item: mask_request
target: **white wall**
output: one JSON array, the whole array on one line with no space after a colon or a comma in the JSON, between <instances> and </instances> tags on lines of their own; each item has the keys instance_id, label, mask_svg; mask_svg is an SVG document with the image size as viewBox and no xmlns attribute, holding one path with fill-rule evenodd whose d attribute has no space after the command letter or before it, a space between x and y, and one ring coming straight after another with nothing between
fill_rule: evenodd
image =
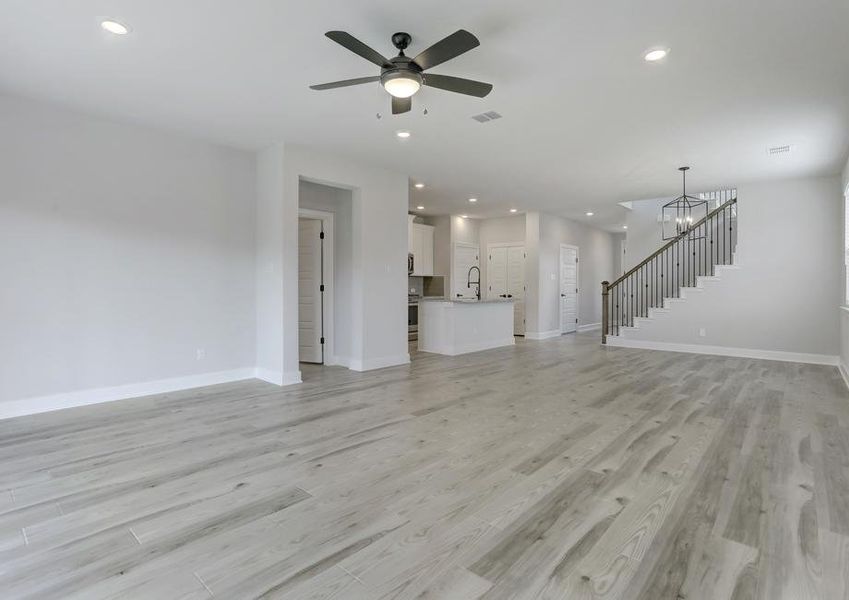
<instances>
[{"instance_id":1,"label":"white wall","mask_svg":"<svg viewBox=\"0 0 849 600\"><path fill-rule=\"evenodd\" d=\"M841 302L843 285L842 268L842 197L840 179L836 177L782 180L739 186L737 263L741 270L722 272L722 280L714 283L704 292L673 308L671 312L627 337L657 342L833 356L838 354L840 346L837 307ZM704 337L697 335L700 328L707 330Z\"/></svg>"},{"instance_id":2,"label":"white wall","mask_svg":"<svg viewBox=\"0 0 849 600\"><path fill-rule=\"evenodd\" d=\"M840 365L845 379L849 386L849 307L849 298L846 297L847 292L844 292L844 296L841 300L841 308L839 309L840 329L841 336L840 341ZM844 217L842 221L843 225L841 251L840 255L843 262L846 263L846 238L849 233L844 229L847 222L846 205L849 200L849 161L848 159L842 174L842 181L841 185L844 195ZM844 289L846 289L846 279L849 275L846 264L844 264L843 271L843 281Z\"/></svg>"},{"instance_id":3,"label":"white wall","mask_svg":"<svg viewBox=\"0 0 849 600\"><path fill-rule=\"evenodd\" d=\"M333 294L332 339L328 340L326 364L350 364L351 359L352 337L351 325L354 319L352 310L353 300L353 260L352 215L353 205L352 192L348 190L314 183L301 179L299 187L299 207L333 213L333 281L328 283L328 290Z\"/></svg>"},{"instance_id":4,"label":"white wall","mask_svg":"<svg viewBox=\"0 0 849 600\"><path fill-rule=\"evenodd\" d=\"M634 201L630 203L631 208L626 214L627 234L627 254L625 262L626 269L630 269L648 257L666 243L663 239L661 227L658 217L664 204L668 203L672 198L653 199Z\"/></svg>"},{"instance_id":5,"label":"white wall","mask_svg":"<svg viewBox=\"0 0 849 600\"><path fill-rule=\"evenodd\" d=\"M527 237L533 241L528 246L533 252L528 254L529 260L538 261L538 277L533 292L536 296L538 304L535 311L530 311L526 318L528 331L531 335L546 336L560 331L560 292L559 277L560 243L579 247L579 296L578 327L595 325L601 322L601 282L605 280L611 281L614 277L619 244L618 236L571 220L555 216L533 213L533 218L529 217L529 228L537 228L538 235L530 230ZM529 284L529 294L533 290Z\"/></svg>"},{"instance_id":6,"label":"white wall","mask_svg":"<svg viewBox=\"0 0 849 600\"><path fill-rule=\"evenodd\" d=\"M260 245L269 245L276 250L271 259L275 267L262 269L258 289L270 289L274 298L274 308L257 315L257 352L268 343L268 331L282 331L282 357L268 367L270 377L286 384L299 382L297 324L297 286L283 283L297 281L297 219L299 188L301 179L350 190L352 199L352 270L350 367L359 371L409 362L407 347L406 285L408 179L406 175L367 166L346 158L322 153L300 146L286 144L280 149L272 149L262 153L275 177L265 177L276 182L282 177L282 191L276 189L269 203L274 208L261 211L270 215L281 214L266 231L258 232ZM277 302L276 289L282 289L282 300ZM283 244L278 250L277 239Z\"/></svg>"},{"instance_id":7,"label":"white wall","mask_svg":"<svg viewBox=\"0 0 849 600\"><path fill-rule=\"evenodd\" d=\"M255 163L253 155L150 129L108 121L29 101L0 96L0 274L0 404L16 402L14 409L0 405L0 415L31 412L70 403L88 402L157 389L151 382L171 378L170 389L239 375L252 376L254 363L254 289ZM92 393L73 399L66 394L145 383L152 386ZM20 400L60 394L49 400ZM197 349L205 351L205 357L198 361Z\"/></svg>"}]
</instances>

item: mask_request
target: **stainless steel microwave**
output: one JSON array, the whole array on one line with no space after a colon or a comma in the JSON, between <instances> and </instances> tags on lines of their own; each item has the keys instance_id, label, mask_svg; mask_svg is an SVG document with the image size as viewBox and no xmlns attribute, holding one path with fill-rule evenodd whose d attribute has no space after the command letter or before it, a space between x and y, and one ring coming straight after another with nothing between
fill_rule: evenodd
<instances>
[{"instance_id":1,"label":"stainless steel microwave","mask_svg":"<svg viewBox=\"0 0 849 600\"><path fill-rule=\"evenodd\" d=\"M411 275L414 273L414 254L412 253L408 253L408 274Z\"/></svg>"}]
</instances>

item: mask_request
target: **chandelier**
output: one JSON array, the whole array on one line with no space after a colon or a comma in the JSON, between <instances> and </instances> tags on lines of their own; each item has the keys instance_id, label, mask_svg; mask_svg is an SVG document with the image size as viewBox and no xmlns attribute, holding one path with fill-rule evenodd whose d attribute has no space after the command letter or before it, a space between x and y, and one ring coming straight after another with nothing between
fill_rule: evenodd
<instances>
[{"instance_id":1,"label":"chandelier","mask_svg":"<svg viewBox=\"0 0 849 600\"><path fill-rule=\"evenodd\" d=\"M677 169L682 172L683 186L682 195L669 202L662 207L662 227L663 241L677 238L687 233L692 240L704 237L703 228L693 227L700 223L707 215L708 202L686 194L686 173L689 169L688 165Z\"/></svg>"}]
</instances>

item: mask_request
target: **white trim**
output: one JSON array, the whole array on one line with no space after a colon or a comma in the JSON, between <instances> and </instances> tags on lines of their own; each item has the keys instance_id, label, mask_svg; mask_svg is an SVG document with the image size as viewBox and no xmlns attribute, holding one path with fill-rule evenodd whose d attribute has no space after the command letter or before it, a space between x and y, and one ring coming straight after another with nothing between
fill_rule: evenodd
<instances>
[{"instance_id":1,"label":"white trim","mask_svg":"<svg viewBox=\"0 0 849 600\"><path fill-rule=\"evenodd\" d=\"M838 360L838 368L843 379L845 385L849 388L849 372L846 365L844 364L842 360Z\"/></svg>"},{"instance_id":2,"label":"white trim","mask_svg":"<svg viewBox=\"0 0 849 600\"><path fill-rule=\"evenodd\" d=\"M580 251L578 246L569 244L561 243L558 258L557 290L558 314L558 318L560 329L560 333L572 333L570 332L565 332L564 329L561 292L562 286L561 280L563 249L574 249L576 258L576 275L575 279L577 288L576 295L576 319L579 319L580 311L580 297L579 293L580 287ZM575 333L581 330L576 320Z\"/></svg>"},{"instance_id":3,"label":"white trim","mask_svg":"<svg viewBox=\"0 0 849 600\"><path fill-rule=\"evenodd\" d=\"M626 339L616 336L607 336L607 345L611 346L675 352L703 354L778 361L838 366L839 358L833 355L764 350L691 344L685 344Z\"/></svg>"},{"instance_id":4,"label":"white trim","mask_svg":"<svg viewBox=\"0 0 849 600\"><path fill-rule=\"evenodd\" d=\"M291 385L298 384L302 383L301 371L299 369L298 371L286 372L283 375L283 379L282 386L286 386Z\"/></svg>"},{"instance_id":5,"label":"white trim","mask_svg":"<svg viewBox=\"0 0 849 600\"><path fill-rule=\"evenodd\" d=\"M548 330L550 331L538 332L525 332L525 338L531 340L542 340L549 339L561 336L562 334L560 330Z\"/></svg>"},{"instance_id":6,"label":"white trim","mask_svg":"<svg viewBox=\"0 0 849 600\"><path fill-rule=\"evenodd\" d=\"M255 368L255 378L275 385L282 386L283 384L283 376L281 372L259 367Z\"/></svg>"},{"instance_id":7,"label":"white trim","mask_svg":"<svg viewBox=\"0 0 849 600\"><path fill-rule=\"evenodd\" d=\"M420 352L438 354L448 356L454 356L478 352L515 345L515 336L511 336L509 340L478 342L449 346L428 350L423 350Z\"/></svg>"},{"instance_id":8,"label":"white trim","mask_svg":"<svg viewBox=\"0 0 849 600\"><path fill-rule=\"evenodd\" d=\"M601 322L586 324L578 326L578 332L583 332L596 330L601 329Z\"/></svg>"},{"instance_id":9,"label":"white trim","mask_svg":"<svg viewBox=\"0 0 849 600\"><path fill-rule=\"evenodd\" d=\"M0 419L29 415L69 408L153 395L254 378L257 370L253 367L191 375L109 387L97 388L29 398L0 403Z\"/></svg>"},{"instance_id":10,"label":"white trim","mask_svg":"<svg viewBox=\"0 0 849 600\"><path fill-rule=\"evenodd\" d=\"M299 208L298 213L299 217L316 219L322 222L322 229L325 233L322 258L322 279L325 286L324 301L322 316L322 333L325 340L323 351L323 364L328 365L337 364L331 361L335 354L335 339L333 327L334 317L334 304L333 300L335 295L334 258L335 235L334 220L334 213L327 211L303 208ZM294 383L300 383L300 370L297 374L298 381Z\"/></svg>"},{"instance_id":11,"label":"white trim","mask_svg":"<svg viewBox=\"0 0 849 600\"><path fill-rule=\"evenodd\" d=\"M349 369L360 372L383 368L392 366L396 366L410 363L410 355L406 352L405 354L367 359L363 360L355 359L351 359Z\"/></svg>"}]
</instances>

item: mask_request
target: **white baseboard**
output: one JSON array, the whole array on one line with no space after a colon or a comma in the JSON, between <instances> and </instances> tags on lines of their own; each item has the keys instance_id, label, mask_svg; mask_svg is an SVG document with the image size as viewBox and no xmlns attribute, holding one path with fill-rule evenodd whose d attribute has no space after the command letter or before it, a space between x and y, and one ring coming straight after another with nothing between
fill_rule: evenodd
<instances>
[{"instance_id":1,"label":"white baseboard","mask_svg":"<svg viewBox=\"0 0 849 600\"><path fill-rule=\"evenodd\" d=\"M579 326L578 329L579 332L583 332L596 330L601 328L601 324L600 322L594 323L582 325Z\"/></svg>"},{"instance_id":2,"label":"white baseboard","mask_svg":"<svg viewBox=\"0 0 849 600\"><path fill-rule=\"evenodd\" d=\"M543 340L558 337L562 334L560 330L549 330L551 331L537 332L525 332L525 338L531 340Z\"/></svg>"},{"instance_id":3,"label":"white baseboard","mask_svg":"<svg viewBox=\"0 0 849 600\"><path fill-rule=\"evenodd\" d=\"M366 371L388 367L406 364L410 363L410 357L408 353L396 355L362 360L358 359L351 359L348 368L355 371Z\"/></svg>"},{"instance_id":4,"label":"white baseboard","mask_svg":"<svg viewBox=\"0 0 849 600\"><path fill-rule=\"evenodd\" d=\"M280 386L282 386L284 380L282 372L258 367L255 370L255 378Z\"/></svg>"},{"instance_id":5,"label":"white baseboard","mask_svg":"<svg viewBox=\"0 0 849 600\"><path fill-rule=\"evenodd\" d=\"M849 389L849 370L842 360L838 360L838 368L845 384Z\"/></svg>"},{"instance_id":6,"label":"white baseboard","mask_svg":"<svg viewBox=\"0 0 849 600\"><path fill-rule=\"evenodd\" d=\"M253 367L156 380L110 387L97 388L57 394L34 397L0 403L0 419L29 415L69 408L158 394L254 378L258 371Z\"/></svg>"},{"instance_id":7,"label":"white baseboard","mask_svg":"<svg viewBox=\"0 0 849 600\"><path fill-rule=\"evenodd\" d=\"M839 366L839 357L831 355L804 353L728 347L691 344L685 344L626 339L613 336L607 336L607 346L610 346L676 352L703 354L778 361Z\"/></svg>"},{"instance_id":8,"label":"white baseboard","mask_svg":"<svg viewBox=\"0 0 849 600\"><path fill-rule=\"evenodd\" d=\"M440 354L448 356L454 356L493 349L508 346L515 345L515 337L511 336L508 340L479 342L449 346L445 346L433 347L421 349L422 352Z\"/></svg>"},{"instance_id":9,"label":"white baseboard","mask_svg":"<svg viewBox=\"0 0 849 600\"><path fill-rule=\"evenodd\" d=\"M286 372L283 375L283 383L280 385L285 386L292 385L302 383L301 371L299 369L298 371Z\"/></svg>"}]
</instances>

